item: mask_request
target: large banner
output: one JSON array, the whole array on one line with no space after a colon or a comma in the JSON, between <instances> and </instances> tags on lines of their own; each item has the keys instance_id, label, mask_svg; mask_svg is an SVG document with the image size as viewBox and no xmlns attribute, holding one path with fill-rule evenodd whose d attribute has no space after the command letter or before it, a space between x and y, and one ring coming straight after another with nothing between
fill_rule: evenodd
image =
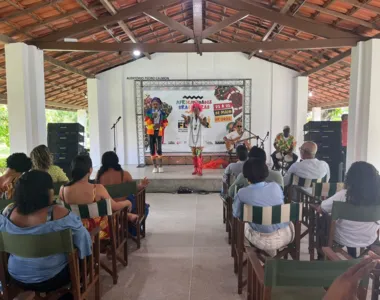
<instances>
[{"instance_id":1,"label":"large banner","mask_svg":"<svg viewBox=\"0 0 380 300\"><path fill-rule=\"evenodd\" d=\"M183 120L182 115L189 115L192 102L196 101L202 104L203 108L203 114L207 119L211 127L204 130L205 152L225 152L226 148L223 139L226 134L232 130L235 123L238 119L243 120L244 96L244 90L243 86L211 86L157 87L151 86L142 88L144 103L144 114L151 104L151 100L155 97L160 98L163 103L163 108L167 114L169 123L164 133L163 152L168 153L189 152L188 139L188 129ZM145 141L146 152L149 152L147 135Z\"/></svg>"}]
</instances>

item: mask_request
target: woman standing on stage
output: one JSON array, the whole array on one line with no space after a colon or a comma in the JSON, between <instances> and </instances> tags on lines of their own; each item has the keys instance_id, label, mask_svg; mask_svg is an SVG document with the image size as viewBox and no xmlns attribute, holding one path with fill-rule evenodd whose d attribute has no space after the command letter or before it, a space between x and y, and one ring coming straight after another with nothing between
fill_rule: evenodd
<instances>
[{"instance_id":1,"label":"woman standing on stage","mask_svg":"<svg viewBox=\"0 0 380 300\"><path fill-rule=\"evenodd\" d=\"M206 118L202 113L203 108L202 105L197 102L194 102L191 107L190 111L192 115L188 116L182 115L185 121L188 126L188 145L191 147L193 159L194 171L191 175L197 175L202 176L202 170L203 164L202 157L202 153L204 146L204 127L209 129L209 124Z\"/></svg>"}]
</instances>

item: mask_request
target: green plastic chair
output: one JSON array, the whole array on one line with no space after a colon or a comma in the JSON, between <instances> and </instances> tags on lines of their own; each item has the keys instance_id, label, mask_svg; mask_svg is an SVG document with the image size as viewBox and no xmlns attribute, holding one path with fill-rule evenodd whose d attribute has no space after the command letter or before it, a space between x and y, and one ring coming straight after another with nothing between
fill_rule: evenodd
<instances>
[{"instance_id":1,"label":"green plastic chair","mask_svg":"<svg viewBox=\"0 0 380 300\"><path fill-rule=\"evenodd\" d=\"M328 287L332 284L334 280L352 266L361 261L358 259L352 260L330 261L300 261L273 259L267 258L263 267L258 256L258 254L252 249L247 250L248 260L248 291L247 300L259 300L263 299L268 300L274 299L287 300L322 300L326 292L324 287ZM368 278L362 281L359 290L359 299L366 295L368 284Z\"/></svg>"},{"instance_id":2,"label":"green plastic chair","mask_svg":"<svg viewBox=\"0 0 380 300\"><path fill-rule=\"evenodd\" d=\"M22 292L20 288L14 285L11 280L8 270L8 255L10 254L26 258L41 258L52 255L64 253L68 256L68 262L72 280L70 285L53 292L49 293L45 299L54 299L59 295L69 292L73 294L74 299L84 299L88 297L88 294L93 287L95 288L95 299L100 300L99 267L99 253L100 245L98 232L94 233L93 237L94 245L92 255L83 260L80 260L74 247L71 230L67 229L62 231L49 233L41 235L15 235L4 232L0 232L0 282L2 282L3 296L4 300L12 299ZM91 274L82 278L81 274ZM39 299L41 299L40 293L36 293ZM82 273L78 269L79 264Z\"/></svg>"},{"instance_id":3,"label":"green plastic chair","mask_svg":"<svg viewBox=\"0 0 380 300\"><path fill-rule=\"evenodd\" d=\"M102 240L110 254L112 258L112 268L109 268L107 264L103 262L100 262L102 268L112 276L114 285L118 283L117 261L121 262L123 266L127 266L128 262L128 251L127 247L128 233L128 220L127 215L128 213L127 208L125 208L116 212L112 212L111 201L110 199L104 199L90 204L76 205L72 205L59 201L58 203L74 213L82 219L91 219L101 217L106 217L108 221L109 231L109 240Z\"/></svg>"},{"instance_id":4,"label":"green plastic chair","mask_svg":"<svg viewBox=\"0 0 380 300\"><path fill-rule=\"evenodd\" d=\"M269 225L289 222L293 222L295 230L295 234L293 242L283 249L277 252L276 258L286 257L290 254L294 260L300 260L300 238L302 214L302 206L298 203L292 203L290 204L286 204L266 207L252 206L244 204L241 217L236 220L234 224L234 233L236 236L234 251L234 269L238 276L238 293L241 294L246 283L243 279L244 253L247 248L244 244L246 239L244 233L245 227L245 223L254 223L260 225ZM264 251L254 248L260 253L262 258L270 256Z\"/></svg>"}]
</instances>

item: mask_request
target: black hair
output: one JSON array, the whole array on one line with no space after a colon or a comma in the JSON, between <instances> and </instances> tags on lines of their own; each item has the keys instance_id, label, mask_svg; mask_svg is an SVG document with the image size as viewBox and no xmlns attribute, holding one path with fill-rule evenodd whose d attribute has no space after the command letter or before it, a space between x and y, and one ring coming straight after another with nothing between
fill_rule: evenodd
<instances>
[{"instance_id":1,"label":"black hair","mask_svg":"<svg viewBox=\"0 0 380 300\"><path fill-rule=\"evenodd\" d=\"M97 179L98 183L101 177L107 170L112 169L116 170L117 171L121 171L122 169L120 164L119 163L119 159L116 153L112 151L107 151L109 152L105 152L102 157L102 165L98 172L97 177Z\"/></svg>"},{"instance_id":2,"label":"black hair","mask_svg":"<svg viewBox=\"0 0 380 300\"><path fill-rule=\"evenodd\" d=\"M257 146L253 146L249 152L248 157L251 158L259 159L265 161L266 161L267 157L266 156L266 152L262 149Z\"/></svg>"},{"instance_id":3,"label":"black hair","mask_svg":"<svg viewBox=\"0 0 380 300\"><path fill-rule=\"evenodd\" d=\"M248 156L248 151L245 145L239 145L236 149L236 154L237 156L240 161L246 161Z\"/></svg>"},{"instance_id":4,"label":"black hair","mask_svg":"<svg viewBox=\"0 0 380 300\"><path fill-rule=\"evenodd\" d=\"M49 206L51 204L50 201L51 190L53 189L53 181L51 177L47 172L43 171L36 170L32 170L23 174L16 183L15 190L13 198L16 206L19 213L23 215L27 215Z\"/></svg>"},{"instance_id":5,"label":"black hair","mask_svg":"<svg viewBox=\"0 0 380 300\"><path fill-rule=\"evenodd\" d=\"M32 162L30 158L24 153L14 153L7 158L6 163L7 168L12 169L19 173L21 173L29 171L32 167Z\"/></svg>"},{"instance_id":6,"label":"black hair","mask_svg":"<svg viewBox=\"0 0 380 300\"><path fill-rule=\"evenodd\" d=\"M346 198L347 203L350 203L356 205L380 205L380 179L379 174L377 170L373 165L363 161L359 161L352 164L348 171L346 175L345 182L345 188L347 189Z\"/></svg>"},{"instance_id":7,"label":"black hair","mask_svg":"<svg viewBox=\"0 0 380 300\"><path fill-rule=\"evenodd\" d=\"M253 184L265 181L269 174L269 171L265 161L258 159L254 158L251 158L244 164L243 169L243 174L244 176L249 182Z\"/></svg>"},{"instance_id":8,"label":"black hair","mask_svg":"<svg viewBox=\"0 0 380 300\"><path fill-rule=\"evenodd\" d=\"M90 171L92 167L92 161L89 155L77 155L73 160L71 164L71 172L72 180L64 186L70 186L74 184L85 177Z\"/></svg>"}]
</instances>

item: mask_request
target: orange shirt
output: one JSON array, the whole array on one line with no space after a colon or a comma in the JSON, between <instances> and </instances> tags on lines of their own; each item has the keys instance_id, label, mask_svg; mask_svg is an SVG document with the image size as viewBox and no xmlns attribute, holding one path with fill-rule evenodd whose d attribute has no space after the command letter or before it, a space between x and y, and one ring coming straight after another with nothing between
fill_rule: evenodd
<instances>
[{"instance_id":1,"label":"orange shirt","mask_svg":"<svg viewBox=\"0 0 380 300\"><path fill-rule=\"evenodd\" d=\"M341 124L342 138L342 145L343 147L347 147L347 142L348 126L348 120L343 120Z\"/></svg>"}]
</instances>

